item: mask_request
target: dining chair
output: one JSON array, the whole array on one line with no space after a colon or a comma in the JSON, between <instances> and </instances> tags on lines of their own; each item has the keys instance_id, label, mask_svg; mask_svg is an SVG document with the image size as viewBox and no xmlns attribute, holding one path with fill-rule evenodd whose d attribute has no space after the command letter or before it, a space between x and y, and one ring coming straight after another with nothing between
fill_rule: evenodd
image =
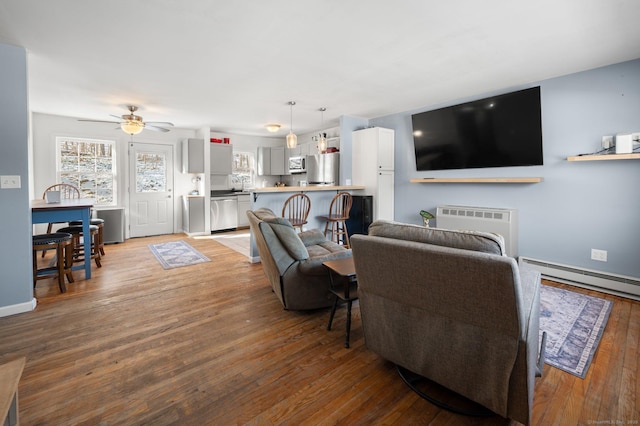
<instances>
[{"instance_id":1,"label":"dining chair","mask_svg":"<svg viewBox=\"0 0 640 426\"><path fill-rule=\"evenodd\" d=\"M46 199L46 193L49 191L60 191L60 199L80 199L80 190L75 186L71 184L61 183L52 185L45 189L42 196L43 199ZM47 229L46 233L48 234L52 233L52 228L55 223L50 223L47 225ZM42 257L44 258L47 250L42 250ZM65 222L57 222L60 223L67 223Z\"/></svg>"},{"instance_id":2,"label":"dining chair","mask_svg":"<svg viewBox=\"0 0 640 426\"><path fill-rule=\"evenodd\" d=\"M311 206L310 198L305 194L300 193L290 196L284 203L282 211L282 217L288 219L289 221L295 229L301 232L303 229L303 225L308 224L307 220Z\"/></svg>"},{"instance_id":3,"label":"dining chair","mask_svg":"<svg viewBox=\"0 0 640 426\"><path fill-rule=\"evenodd\" d=\"M352 195L346 192L338 192L331 201L329 214L321 217L327 221L325 226L324 233L325 237L339 244L343 244L346 248L350 248L349 236L347 229L346 222L349 218L350 211L352 204ZM331 237L326 236L331 232Z\"/></svg>"}]
</instances>

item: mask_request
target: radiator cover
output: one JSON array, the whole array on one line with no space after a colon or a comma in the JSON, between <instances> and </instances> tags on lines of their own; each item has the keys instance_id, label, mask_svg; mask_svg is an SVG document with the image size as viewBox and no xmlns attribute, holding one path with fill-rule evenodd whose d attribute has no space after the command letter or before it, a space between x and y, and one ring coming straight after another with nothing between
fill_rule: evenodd
<instances>
[{"instance_id":1,"label":"radiator cover","mask_svg":"<svg viewBox=\"0 0 640 426\"><path fill-rule=\"evenodd\" d=\"M505 241L505 246L507 255L516 258L518 251L518 226L517 209L511 209L462 206L447 205L437 207L436 220L436 224L438 228L457 230L469 230L496 233L502 235Z\"/></svg>"},{"instance_id":2,"label":"radiator cover","mask_svg":"<svg viewBox=\"0 0 640 426\"><path fill-rule=\"evenodd\" d=\"M105 209L96 210L95 213L96 217L105 220L103 231L104 241L105 244L118 243L124 242L125 230L125 221L124 208L103 208Z\"/></svg>"}]
</instances>

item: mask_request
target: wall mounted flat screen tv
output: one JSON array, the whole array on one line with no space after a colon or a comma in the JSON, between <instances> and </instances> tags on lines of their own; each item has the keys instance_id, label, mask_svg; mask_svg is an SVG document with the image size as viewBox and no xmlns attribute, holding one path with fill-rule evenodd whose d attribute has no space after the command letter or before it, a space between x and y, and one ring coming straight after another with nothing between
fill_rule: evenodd
<instances>
[{"instance_id":1,"label":"wall mounted flat screen tv","mask_svg":"<svg viewBox=\"0 0 640 426\"><path fill-rule=\"evenodd\" d=\"M541 118L540 86L491 97L444 108L412 115L413 135L417 171L498 167L530 166L543 165L543 152Z\"/></svg>"}]
</instances>

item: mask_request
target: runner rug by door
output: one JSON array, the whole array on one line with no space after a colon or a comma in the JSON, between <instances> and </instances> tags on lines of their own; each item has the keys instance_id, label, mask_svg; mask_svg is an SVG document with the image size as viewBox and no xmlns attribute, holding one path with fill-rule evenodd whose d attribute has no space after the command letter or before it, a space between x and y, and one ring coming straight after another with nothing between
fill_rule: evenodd
<instances>
[{"instance_id":1,"label":"runner rug by door","mask_svg":"<svg viewBox=\"0 0 640 426\"><path fill-rule=\"evenodd\" d=\"M540 331L541 338L543 330L547 332L547 338L545 362L552 366L584 379L597 347L608 319L612 306L612 301L550 286L542 285L541 292Z\"/></svg>"},{"instance_id":2,"label":"runner rug by door","mask_svg":"<svg viewBox=\"0 0 640 426\"><path fill-rule=\"evenodd\" d=\"M201 263L210 261L211 260L184 241L181 240L172 242L153 244L148 245L149 248L164 269L169 269Z\"/></svg>"}]
</instances>

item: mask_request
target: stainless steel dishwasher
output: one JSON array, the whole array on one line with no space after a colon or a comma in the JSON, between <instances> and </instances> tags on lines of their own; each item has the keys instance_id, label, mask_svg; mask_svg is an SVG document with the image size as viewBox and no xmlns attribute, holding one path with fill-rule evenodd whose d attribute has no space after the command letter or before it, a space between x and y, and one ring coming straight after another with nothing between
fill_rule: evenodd
<instances>
[{"instance_id":1,"label":"stainless steel dishwasher","mask_svg":"<svg viewBox=\"0 0 640 426\"><path fill-rule=\"evenodd\" d=\"M234 194L217 194L212 191L211 196L210 210L211 214L210 218L211 222L211 231L217 231L231 229L236 229L238 225L237 220L237 196Z\"/></svg>"}]
</instances>

